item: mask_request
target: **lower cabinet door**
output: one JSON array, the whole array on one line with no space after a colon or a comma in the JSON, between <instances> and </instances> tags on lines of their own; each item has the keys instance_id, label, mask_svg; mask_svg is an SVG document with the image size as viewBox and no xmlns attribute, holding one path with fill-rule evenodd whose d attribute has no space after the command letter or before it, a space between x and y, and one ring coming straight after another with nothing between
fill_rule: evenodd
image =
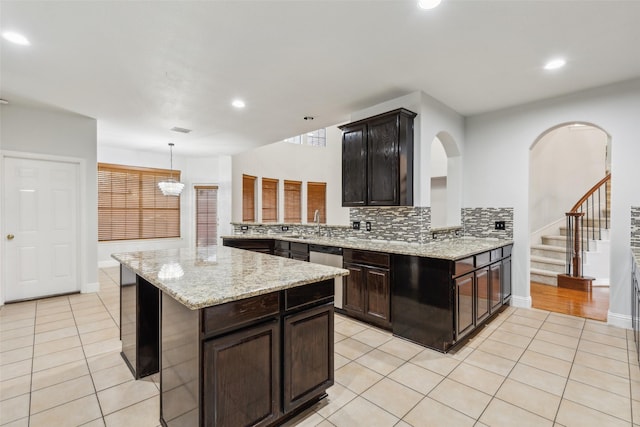
<instances>
[{"instance_id":1,"label":"lower cabinet door","mask_svg":"<svg viewBox=\"0 0 640 427\"><path fill-rule=\"evenodd\" d=\"M280 375L279 322L274 320L255 326L246 328L234 333L205 341L203 345L203 393L204 425L212 427L262 426L269 425L280 415Z\"/></svg>"},{"instance_id":2,"label":"lower cabinet door","mask_svg":"<svg viewBox=\"0 0 640 427\"><path fill-rule=\"evenodd\" d=\"M333 302L302 312L284 317L283 355L284 411L287 412L320 395L327 388L333 384L334 378L334 337Z\"/></svg>"},{"instance_id":3,"label":"lower cabinet door","mask_svg":"<svg viewBox=\"0 0 640 427\"><path fill-rule=\"evenodd\" d=\"M343 287L343 309L356 313L363 314L365 310L365 268L356 264L344 263L344 268L349 271L349 275L345 277Z\"/></svg>"},{"instance_id":4,"label":"lower cabinet door","mask_svg":"<svg viewBox=\"0 0 640 427\"><path fill-rule=\"evenodd\" d=\"M502 271L501 275L502 287L502 293L503 303L507 303L510 299L512 294L512 289L511 266L511 257L505 258L502 262Z\"/></svg>"},{"instance_id":5,"label":"lower cabinet door","mask_svg":"<svg viewBox=\"0 0 640 427\"><path fill-rule=\"evenodd\" d=\"M390 297L391 293L389 285L390 282L389 269L366 267L366 314L386 326L391 326L390 311Z\"/></svg>"},{"instance_id":6,"label":"lower cabinet door","mask_svg":"<svg viewBox=\"0 0 640 427\"><path fill-rule=\"evenodd\" d=\"M455 279L455 298L456 308L455 312L456 316L456 339L460 339L464 335L472 330L474 325L474 273L470 273Z\"/></svg>"},{"instance_id":7,"label":"lower cabinet door","mask_svg":"<svg viewBox=\"0 0 640 427\"><path fill-rule=\"evenodd\" d=\"M491 312L493 313L499 309L502 305L501 275L502 267L501 262L492 264L489 268L490 281L491 307Z\"/></svg>"},{"instance_id":8,"label":"lower cabinet door","mask_svg":"<svg viewBox=\"0 0 640 427\"><path fill-rule=\"evenodd\" d=\"M489 271L488 267L483 267L485 268L478 269L475 274L476 288L476 324L477 324L489 316L490 309L489 290Z\"/></svg>"}]
</instances>

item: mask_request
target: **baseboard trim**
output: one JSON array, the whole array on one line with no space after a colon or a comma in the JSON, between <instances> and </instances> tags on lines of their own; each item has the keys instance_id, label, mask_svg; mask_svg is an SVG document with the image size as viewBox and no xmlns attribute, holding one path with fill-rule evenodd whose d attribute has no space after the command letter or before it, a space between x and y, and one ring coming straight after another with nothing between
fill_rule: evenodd
<instances>
[{"instance_id":1,"label":"baseboard trim","mask_svg":"<svg viewBox=\"0 0 640 427\"><path fill-rule=\"evenodd\" d=\"M95 283L89 283L82 286L80 293L90 293L99 292L100 288L100 286L99 282L93 282Z\"/></svg>"},{"instance_id":2,"label":"baseboard trim","mask_svg":"<svg viewBox=\"0 0 640 427\"><path fill-rule=\"evenodd\" d=\"M532 306L532 300L530 296L526 297L521 297L513 295L512 295L511 299L511 303L510 305L515 307L522 308L531 308Z\"/></svg>"},{"instance_id":3,"label":"baseboard trim","mask_svg":"<svg viewBox=\"0 0 640 427\"><path fill-rule=\"evenodd\" d=\"M99 261L98 264L98 268L103 268L116 267L120 265L121 264L117 261L112 259L112 260Z\"/></svg>"},{"instance_id":4,"label":"baseboard trim","mask_svg":"<svg viewBox=\"0 0 640 427\"><path fill-rule=\"evenodd\" d=\"M625 315L608 311L607 316L607 323L612 326L614 326L626 329L632 329L632 320L630 315Z\"/></svg>"}]
</instances>

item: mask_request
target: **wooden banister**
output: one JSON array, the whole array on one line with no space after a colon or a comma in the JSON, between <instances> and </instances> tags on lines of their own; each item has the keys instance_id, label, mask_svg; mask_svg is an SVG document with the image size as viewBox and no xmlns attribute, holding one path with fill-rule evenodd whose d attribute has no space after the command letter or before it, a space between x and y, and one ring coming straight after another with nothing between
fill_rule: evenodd
<instances>
[{"instance_id":1,"label":"wooden banister","mask_svg":"<svg viewBox=\"0 0 640 427\"><path fill-rule=\"evenodd\" d=\"M578 212L580 208L587 200L590 197L603 185L607 182L610 182L611 177L611 173L609 173L588 191L585 194L573 207L570 211L572 213Z\"/></svg>"}]
</instances>

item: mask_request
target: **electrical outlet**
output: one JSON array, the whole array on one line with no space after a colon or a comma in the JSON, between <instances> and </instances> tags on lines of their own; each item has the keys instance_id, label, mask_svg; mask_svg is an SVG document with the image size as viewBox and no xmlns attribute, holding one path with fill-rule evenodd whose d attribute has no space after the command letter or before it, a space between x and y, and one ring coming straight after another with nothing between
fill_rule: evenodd
<instances>
[{"instance_id":1,"label":"electrical outlet","mask_svg":"<svg viewBox=\"0 0 640 427\"><path fill-rule=\"evenodd\" d=\"M281 231L285 232L289 230L289 227L287 226L283 226L285 225L281 226Z\"/></svg>"},{"instance_id":2,"label":"electrical outlet","mask_svg":"<svg viewBox=\"0 0 640 427\"><path fill-rule=\"evenodd\" d=\"M496 221L495 224L495 230L505 230L506 225L505 222L506 221Z\"/></svg>"},{"instance_id":3,"label":"electrical outlet","mask_svg":"<svg viewBox=\"0 0 640 427\"><path fill-rule=\"evenodd\" d=\"M248 225L241 225L241 231L247 231L249 229Z\"/></svg>"},{"instance_id":4,"label":"electrical outlet","mask_svg":"<svg viewBox=\"0 0 640 427\"><path fill-rule=\"evenodd\" d=\"M365 223L366 227L366 231L371 231L371 223L372 222L368 221Z\"/></svg>"},{"instance_id":5,"label":"electrical outlet","mask_svg":"<svg viewBox=\"0 0 640 427\"><path fill-rule=\"evenodd\" d=\"M360 230L360 221L353 221L352 226L353 230Z\"/></svg>"}]
</instances>

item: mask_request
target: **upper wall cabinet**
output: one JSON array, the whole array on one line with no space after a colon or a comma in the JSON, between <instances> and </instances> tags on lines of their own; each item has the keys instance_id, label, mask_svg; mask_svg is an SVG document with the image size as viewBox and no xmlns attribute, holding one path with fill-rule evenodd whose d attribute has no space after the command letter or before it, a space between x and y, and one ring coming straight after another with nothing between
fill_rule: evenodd
<instances>
[{"instance_id":1,"label":"upper wall cabinet","mask_svg":"<svg viewBox=\"0 0 640 427\"><path fill-rule=\"evenodd\" d=\"M343 132L342 149L342 206L413 206L413 120L417 114L405 109L399 109L341 126Z\"/></svg>"}]
</instances>

